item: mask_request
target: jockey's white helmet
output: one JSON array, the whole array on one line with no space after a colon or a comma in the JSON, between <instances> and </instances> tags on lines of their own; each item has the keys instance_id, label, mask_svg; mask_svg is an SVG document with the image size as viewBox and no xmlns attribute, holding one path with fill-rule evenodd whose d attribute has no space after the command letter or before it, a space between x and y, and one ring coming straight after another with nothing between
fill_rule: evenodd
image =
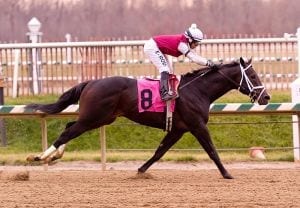
<instances>
[{"instance_id":1,"label":"jockey's white helmet","mask_svg":"<svg viewBox=\"0 0 300 208\"><path fill-rule=\"evenodd\" d=\"M185 31L184 35L189 39L189 42L200 42L203 38L203 34L201 30L196 27L198 26L194 23Z\"/></svg>"}]
</instances>

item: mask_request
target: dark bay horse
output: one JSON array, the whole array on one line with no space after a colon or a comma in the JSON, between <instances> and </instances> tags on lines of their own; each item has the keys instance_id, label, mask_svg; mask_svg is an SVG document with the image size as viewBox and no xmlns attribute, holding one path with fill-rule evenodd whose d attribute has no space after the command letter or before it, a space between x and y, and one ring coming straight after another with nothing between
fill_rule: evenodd
<instances>
[{"instance_id":1,"label":"dark bay horse","mask_svg":"<svg viewBox=\"0 0 300 208\"><path fill-rule=\"evenodd\" d=\"M168 132L161 142L154 155L144 164L138 170L139 173L144 173L153 163L157 161L187 132L191 132L199 142L210 157L215 163L224 178L229 179L233 178L224 167L212 142L207 126L206 127L209 117L209 108L211 103L232 89L237 89L242 93L249 96L252 102L257 102L262 105L267 104L270 98L260 80L251 63L251 59L246 63L241 57L240 61L222 65L214 69L205 68L182 75L178 91L180 96L176 100L176 106L173 115L173 125L171 131ZM62 94L56 103L48 104L32 104L25 106L28 108L41 111L50 114L54 114L60 112L70 105L79 102L80 107L78 120L67 124L65 129L53 145L40 155L29 157L28 160L41 161L48 162L59 158L55 153L62 153L66 143L87 131L93 129L110 124L119 116L123 116L135 122L152 127L163 129L165 128L165 119L166 113L148 112L139 113L138 108L137 85L137 80L124 77L111 77L102 79L84 82L79 84Z\"/></svg>"}]
</instances>

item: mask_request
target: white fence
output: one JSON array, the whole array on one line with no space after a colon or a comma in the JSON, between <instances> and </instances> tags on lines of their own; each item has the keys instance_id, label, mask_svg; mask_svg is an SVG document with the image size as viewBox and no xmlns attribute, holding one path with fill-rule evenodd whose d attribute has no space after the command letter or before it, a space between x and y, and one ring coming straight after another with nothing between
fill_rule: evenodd
<instances>
[{"instance_id":1,"label":"white fence","mask_svg":"<svg viewBox=\"0 0 300 208\"><path fill-rule=\"evenodd\" d=\"M143 49L144 40L138 41L110 41L96 42L44 43L2 44L0 44L0 74L5 80L5 84L4 95L9 96L39 94L60 94L67 89L76 84L86 80L103 78L109 76L126 76L138 78L146 76L149 77L157 77L158 72L144 55ZM219 39L203 40L202 44L197 48L197 52L203 56L216 61L229 62L240 57L253 58L255 68L264 83L268 89L276 89L285 90L290 88L290 83L298 77L297 60L297 37L289 38L270 38L238 39ZM183 57L172 59L176 74L182 74L199 67Z\"/></svg>"}]
</instances>

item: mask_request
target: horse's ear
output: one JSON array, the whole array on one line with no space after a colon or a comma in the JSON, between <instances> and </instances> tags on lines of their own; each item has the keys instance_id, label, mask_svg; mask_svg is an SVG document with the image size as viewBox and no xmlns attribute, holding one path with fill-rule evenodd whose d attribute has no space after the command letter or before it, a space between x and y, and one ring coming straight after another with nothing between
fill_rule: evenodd
<instances>
[{"instance_id":1,"label":"horse's ear","mask_svg":"<svg viewBox=\"0 0 300 208\"><path fill-rule=\"evenodd\" d=\"M252 57L251 57L248 62L248 65L251 64L252 60Z\"/></svg>"},{"instance_id":2,"label":"horse's ear","mask_svg":"<svg viewBox=\"0 0 300 208\"><path fill-rule=\"evenodd\" d=\"M240 58L240 63L244 69L245 67L246 69L246 65L244 60L241 56Z\"/></svg>"}]
</instances>

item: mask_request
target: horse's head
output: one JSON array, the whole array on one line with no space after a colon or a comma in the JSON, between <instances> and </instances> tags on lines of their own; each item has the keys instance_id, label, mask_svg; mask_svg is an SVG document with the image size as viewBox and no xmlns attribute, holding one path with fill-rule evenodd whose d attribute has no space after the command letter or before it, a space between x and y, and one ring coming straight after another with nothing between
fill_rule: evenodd
<instances>
[{"instance_id":1,"label":"horse's head","mask_svg":"<svg viewBox=\"0 0 300 208\"><path fill-rule=\"evenodd\" d=\"M198 86L205 89L207 94L211 95L211 100L212 102L227 92L232 89L238 89L240 92L249 96L252 102L257 102L261 105L266 105L270 99L270 97L266 91L253 67L251 63L251 59L246 62L241 57L239 62L235 62L227 64L223 64L217 65L213 68L208 67L190 72L182 76L182 80L184 80L179 88L179 90L191 84L196 83L194 81L203 77L203 80L210 80L206 82L204 81L200 84L196 86ZM218 84L213 87L208 86L209 83L216 83L220 80L220 76L215 76L219 73L223 77L222 80L226 79L228 81L221 84ZM232 85L227 85L229 81Z\"/></svg>"},{"instance_id":2,"label":"horse's head","mask_svg":"<svg viewBox=\"0 0 300 208\"><path fill-rule=\"evenodd\" d=\"M259 105L266 105L270 99L269 95L266 91L265 87L263 86L259 77L253 68L252 64L251 63L251 59L247 62L246 63L242 57L240 59L240 65L239 65L241 73L241 77L239 83L238 90L242 93L248 95L253 103L257 101Z\"/></svg>"}]
</instances>

